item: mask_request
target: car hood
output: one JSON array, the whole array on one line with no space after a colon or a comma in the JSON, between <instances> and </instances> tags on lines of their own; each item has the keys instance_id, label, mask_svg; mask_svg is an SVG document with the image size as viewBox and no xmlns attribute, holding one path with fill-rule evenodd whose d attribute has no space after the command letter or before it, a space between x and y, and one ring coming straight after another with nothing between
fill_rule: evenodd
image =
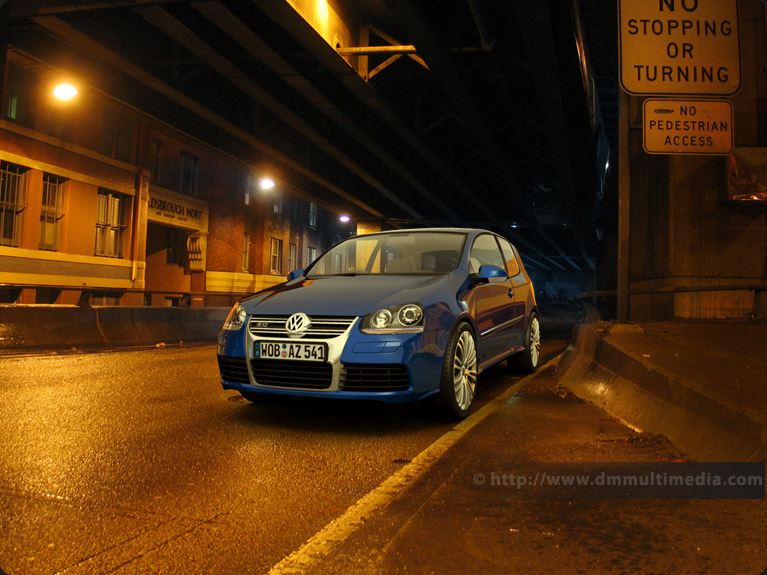
<instances>
[{"instance_id":1,"label":"car hood","mask_svg":"<svg viewBox=\"0 0 767 575\"><path fill-rule=\"evenodd\" d=\"M315 315L362 316L381 308L403 303L418 302L429 305L433 293L448 284L450 275L444 274L436 276L336 276L312 279L300 278L274 287L256 294L242 303L249 314L284 315L300 312Z\"/></svg>"}]
</instances>

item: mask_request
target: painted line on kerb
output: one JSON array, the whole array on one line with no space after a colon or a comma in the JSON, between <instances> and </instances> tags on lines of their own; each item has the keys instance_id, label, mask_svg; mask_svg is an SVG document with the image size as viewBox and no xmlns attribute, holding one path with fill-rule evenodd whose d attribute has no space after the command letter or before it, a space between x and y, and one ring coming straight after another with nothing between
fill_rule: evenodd
<instances>
[{"instance_id":1,"label":"painted line on kerb","mask_svg":"<svg viewBox=\"0 0 767 575\"><path fill-rule=\"evenodd\" d=\"M346 540L354 531L365 523L365 518L383 508L431 467L446 451L456 443L470 430L481 422L530 380L560 359L560 353L536 371L513 384L506 390L491 400L487 404L439 438L419 454L410 462L352 505L348 510L310 538L304 545L283 559L269 571L267 575L299 575L305 572L330 554L335 548Z\"/></svg>"}]
</instances>

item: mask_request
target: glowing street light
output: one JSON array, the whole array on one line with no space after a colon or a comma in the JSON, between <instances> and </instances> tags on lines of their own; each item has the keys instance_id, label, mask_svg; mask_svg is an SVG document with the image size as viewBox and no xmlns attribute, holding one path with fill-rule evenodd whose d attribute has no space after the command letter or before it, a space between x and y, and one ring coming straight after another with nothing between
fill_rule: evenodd
<instances>
[{"instance_id":1,"label":"glowing street light","mask_svg":"<svg viewBox=\"0 0 767 575\"><path fill-rule=\"evenodd\" d=\"M53 94L55 98L61 101L67 101L71 100L79 94L78 90L71 84L67 83L63 83L56 86L53 91Z\"/></svg>"},{"instance_id":2,"label":"glowing street light","mask_svg":"<svg viewBox=\"0 0 767 575\"><path fill-rule=\"evenodd\" d=\"M275 183L271 178L265 177L260 180L259 185L262 190L270 190L274 188L276 184Z\"/></svg>"},{"instance_id":3,"label":"glowing street light","mask_svg":"<svg viewBox=\"0 0 767 575\"><path fill-rule=\"evenodd\" d=\"M344 214L339 217L340 222L344 223L348 223L350 220L350 216Z\"/></svg>"}]
</instances>

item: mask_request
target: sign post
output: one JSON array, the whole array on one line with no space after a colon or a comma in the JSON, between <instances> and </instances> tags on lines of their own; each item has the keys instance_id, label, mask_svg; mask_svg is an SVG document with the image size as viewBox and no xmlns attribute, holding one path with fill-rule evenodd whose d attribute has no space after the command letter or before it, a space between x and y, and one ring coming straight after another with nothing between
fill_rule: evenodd
<instances>
[{"instance_id":1,"label":"sign post","mask_svg":"<svg viewBox=\"0 0 767 575\"><path fill-rule=\"evenodd\" d=\"M728 100L671 100L675 96L692 96L696 98L723 98L736 94L741 88L740 38L738 0L618 0L619 39L619 79L622 90L620 105L620 161L617 299L617 318L620 323L630 318L630 161L629 118L628 111L630 96L657 96L645 100L643 111L643 148L650 154L727 154L733 150L732 105Z\"/></svg>"}]
</instances>

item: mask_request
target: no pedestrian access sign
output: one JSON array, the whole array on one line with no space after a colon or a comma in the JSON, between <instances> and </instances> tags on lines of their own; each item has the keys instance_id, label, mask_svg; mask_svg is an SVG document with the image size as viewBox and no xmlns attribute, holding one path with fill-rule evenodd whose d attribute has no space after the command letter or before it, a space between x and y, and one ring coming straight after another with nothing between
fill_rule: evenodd
<instances>
[{"instance_id":1,"label":"no pedestrian access sign","mask_svg":"<svg viewBox=\"0 0 767 575\"><path fill-rule=\"evenodd\" d=\"M652 154L726 155L733 150L732 105L728 100L677 100L648 98L644 101L643 116L643 144L646 152Z\"/></svg>"},{"instance_id":2,"label":"no pedestrian access sign","mask_svg":"<svg viewBox=\"0 0 767 575\"><path fill-rule=\"evenodd\" d=\"M729 96L735 94L741 87L738 0L619 0L619 25L620 81L623 89L631 95L688 95Z\"/></svg>"}]
</instances>

